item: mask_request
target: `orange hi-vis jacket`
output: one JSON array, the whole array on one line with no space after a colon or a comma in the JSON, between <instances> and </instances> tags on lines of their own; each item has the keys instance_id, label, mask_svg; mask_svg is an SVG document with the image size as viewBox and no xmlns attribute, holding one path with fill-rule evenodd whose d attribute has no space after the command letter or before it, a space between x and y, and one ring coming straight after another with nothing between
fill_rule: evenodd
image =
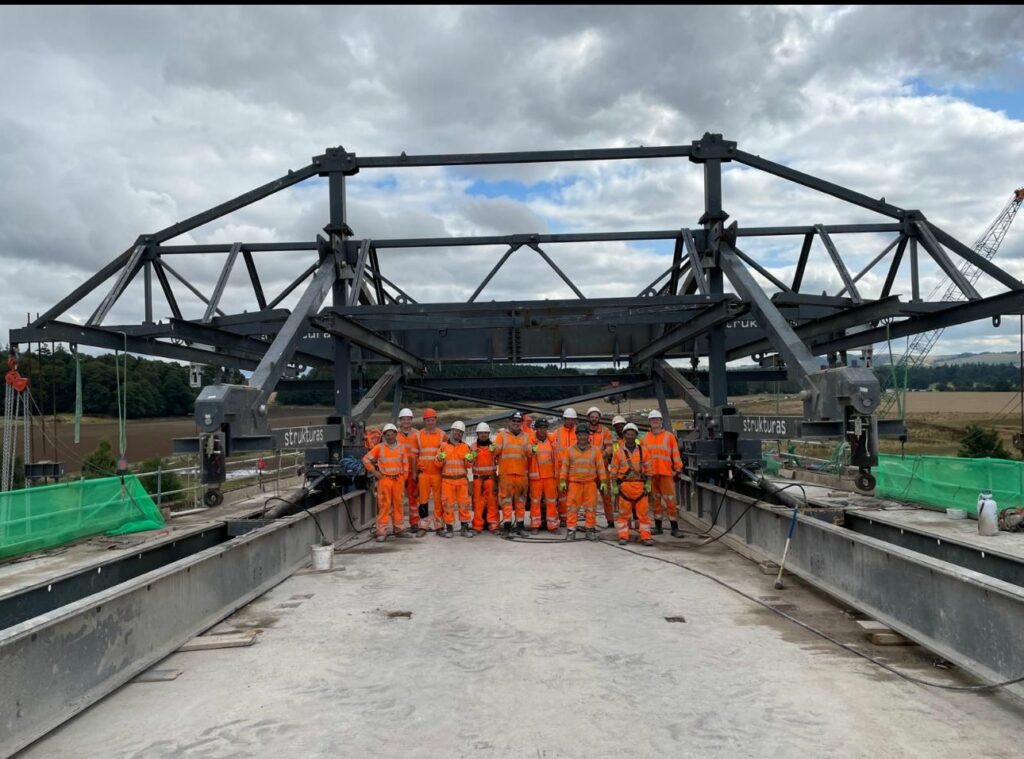
<instances>
[{"instance_id":1,"label":"orange hi-vis jacket","mask_svg":"<svg viewBox=\"0 0 1024 759\"><path fill-rule=\"evenodd\" d=\"M436 458L441 446L447 439L445 433L440 428L435 428L434 432L430 433L425 430L418 430L416 437L417 468L420 473L440 474L443 464Z\"/></svg>"},{"instance_id":2,"label":"orange hi-vis jacket","mask_svg":"<svg viewBox=\"0 0 1024 759\"><path fill-rule=\"evenodd\" d=\"M475 453L475 458L473 462L472 469L475 479L482 477L493 477L496 472L496 452L492 450L493 442L489 440L487 444L482 446L478 439L471 447L471 452Z\"/></svg>"},{"instance_id":3,"label":"orange hi-vis jacket","mask_svg":"<svg viewBox=\"0 0 1024 759\"><path fill-rule=\"evenodd\" d=\"M387 477L393 478L406 476L409 469L408 459L402 446L397 443L393 447L381 442L374 446L363 458L364 467L369 471L375 468Z\"/></svg>"},{"instance_id":4,"label":"orange hi-vis jacket","mask_svg":"<svg viewBox=\"0 0 1024 759\"><path fill-rule=\"evenodd\" d=\"M442 464L441 476L447 479L460 478L458 479L466 478L468 468L466 458L470 453L470 448L464 441L456 444L451 442L446 442L442 444L441 451L445 454L445 458Z\"/></svg>"},{"instance_id":5,"label":"orange hi-vis jacket","mask_svg":"<svg viewBox=\"0 0 1024 759\"><path fill-rule=\"evenodd\" d=\"M601 449L590 446L582 450L576 445L561 453L560 479L570 482L591 482L604 481L608 478Z\"/></svg>"},{"instance_id":6,"label":"orange hi-vis jacket","mask_svg":"<svg viewBox=\"0 0 1024 759\"><path fill-rule=\"evenodd\" d=\"M528 459L530 455L530 443L528 434L521 431L517 436L508 430L502 430L497 436L495 443L501 475L514 475L526 477L528 472Z\"/></svg>"},{"instance_id":7,"label":"orange hi-vis jacket","mask_svg":"<svg viewBox=\"0 0 1024 759\"><path fill-rule=\"evenodd\" d=\"M675 434L663 429L660 433L648 432L642 440L642 444L651 464L651 473L656 476L670 476L682 470L682 462Z\"/></svg>"},{"instance_id":8,"label":"orange hi-vis jacket","mask_svg":"<svg viewBox=\"0 0 1024 759\"><path fill-rule=\"evenodd\" d=\"M643 450L638 443L631 452L626 448L625 443L620 443L615 452L612 464L611 478L621 481L643 481L651 475L651 462L649 456L645 456Z\"/></svg>"},{"instance_id":9,"label":"orange hi-vis jacket","mask_svg":"<svg viewBox=\"0 0 1024 759\"><path fill-rule=\"evenodd\" d=\"M604 428L599 425L596 430L592 429L590 433L590 442L591 446L600 449L604 456L604 448L610 441L610 430Z\"/></svg>"},{"instance_id":10,"label":"orange hi-vis jacket","mask_svg":"<svg viewBox=\"0 0 1024 759\"><path fill-rule=\"evenodd\" d=\"M552 436L556 446L559 451L563 452L576 444L576 436L575 425L567 428L563 425L556 429Z\"/></svg>"},{"instance_id":11,"label":"orange hi-vis jacket","mask_svg":"<svg viewBox=\"0 0 1024 759\"><path fill-rule=\"evenodd\" d=\"M535 440L532 446L533 450L529 465L529 480L554 479L557 474L557 454L554 442L549 437L542 441Z\"/></svg>"},{"instance_id":12,"label":"orange hi-vis jacket","mask_svg":"<svg viewBox=\"0 0 1024 759\"><path fill-rule=\"evenodd\" d=\"M416 459L417 441L417 429L411 428L409 433L407 434L399 430L397 434L398 441L403 447L406 453L410 467L410 473L416 472L417 463Z\"/></svg>"}]
</instances>

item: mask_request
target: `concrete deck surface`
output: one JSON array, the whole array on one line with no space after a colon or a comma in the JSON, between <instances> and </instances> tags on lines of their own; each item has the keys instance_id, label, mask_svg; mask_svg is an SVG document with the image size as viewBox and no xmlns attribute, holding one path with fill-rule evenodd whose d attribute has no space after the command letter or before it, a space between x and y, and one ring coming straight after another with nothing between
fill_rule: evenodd
<instances>
[{"instance_id":1,"label":"concrete deck surface","mask_svg":"<svg viewBox=\"0 0 1024 759\"><path fill-rule=\"evenodd\" d=\"M430 535L422 539L363 545L335 557L344 570L318 574L301 571L213 630L261 629L259 641L251 647L174 654L155 668L183 670L175 681L128 684L22 753L24 759L102 757L628 757L1018 757L1024 707L1007 697L956 693L914 686L837 648L705 578L601 544L519 544L484 536L443 540ZM753 564L718 544L701 549L664 536L654 548L637 550L697 566L918 676L950 683L969 682L932 665L935 658L917 648L877 648L868 644L850 616L791 577L782 591Z\"/></svg>"}]
</instances>

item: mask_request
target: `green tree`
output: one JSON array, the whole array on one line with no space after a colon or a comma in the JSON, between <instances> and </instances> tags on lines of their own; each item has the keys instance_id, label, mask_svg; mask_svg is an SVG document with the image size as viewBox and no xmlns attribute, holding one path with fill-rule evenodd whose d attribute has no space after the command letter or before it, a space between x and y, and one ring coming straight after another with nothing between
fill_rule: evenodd
<instances>
[{"instance_id":1,"label":"green tree","mask_svg":"<svg viewBox=\"0 0 1024 759\"><path fill-rule=\"evenodd\" d=\"M984 428L977 424L971 423L966 428L958 453L958 457L973 458L994 458L1009 459L1013 458L1000 439L996 430L992 428Z\"/></svg>"},{"instance_id":2,"label":"green tree","mask_svg":"<svg viewBox=\"0 0 1024 759\"><path fill-rule=\"evenodd\" d=\"M115 476L117 463L112 451L111 444L106 440L101 440L97 448L83 460L82 475L84 479L90 479Z\"/></svg>"},{"instance_id":3,"label":"green tree","mask_svg":"<svg viewBox=\"0 0 1024 759\"><path fill-rule=\"evenodd\" d=\"M157 494L158 482L162 493L170 493L183 489L183 482L177 473L163 471L158 479L155 474L140 478L140 482L149 494L155 498ZM141 473L155 472L165 465L160 457L154 457L142 461L136 468L136 472ZM182 494L178 493L172 498L180 498Z\"/></svg>"}]
</instances>

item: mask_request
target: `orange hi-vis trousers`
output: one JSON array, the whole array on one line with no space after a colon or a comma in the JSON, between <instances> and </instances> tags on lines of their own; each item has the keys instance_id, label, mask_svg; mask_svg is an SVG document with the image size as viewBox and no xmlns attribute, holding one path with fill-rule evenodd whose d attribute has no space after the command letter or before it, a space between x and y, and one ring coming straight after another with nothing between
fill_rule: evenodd
<instances>
[{"instance_id":1,"label":"orange hi-vis trousers","mask_svg":"<svg viewBox=\"0 0 1024 759\"><path fill-rule=\"evenodd\" d=\"M441 495L441 485L442 479L440 473L430 473L421 471L418 475L419 505L427 504L432 496L433 500L433 527L431 523L430 512L418 527L425 530L433 529L438 530L443 529L444 522L443 517L443 507Z\"/></svg>"},{"instance_id":2,"label":"orange hi-vis trousers","mask_svg":"<svg viewBox=\"0 0 1024 759\"><path fill-rule=\"evenodd\" d=\"M580 510L584 510L584 526L588 529L596 527L596 508L599 496L597 481L577 482L569 481L566 502L567 507L566 518L568 529L576 529Z\"/></svg>"},{"instance_id":3,"label":"orange hi-vis trousers","mask_svg":"<svg viewBox=\"0 0 1024 759\"><path fill-rule=\"evenodd\" d=\"M524 521L526 501L528 496L527 475L501 474L499 478L499 500L502 512L502 518L504 522L513 522L513 510L517 522Z\"/></svg>"},{"instance_id":4,"label":"orange hi-vis trousers","mask_svg":"<svg viewBox=\"0 0 1024 759\"><path fill-rule=\"evenodd\" d=\"M419 506L419 491L418 482L411 477L406 478L404 490L407 499L408 513L408 523L411 529L416 530L419 522L418 504Z\"/></svg>"},{"instance_id":5,"label":"orange hi-vis trousers","mask_svg":"<svg viewBox=\"0 0 1024 759\"><path fill-rule=\"evenodd\" d=\"M395 532L401 531L403 523L403 507L402 502L405 485L405 478L397 475L384 475L377 481L377 502L378 510L376 522L376 535L381 536L387 534L389 522Z\"/></svg>"},{"instance_id":6,"label":"orange hi-vis trousers","mask_svg":"<svg viewBox=\"0 0 1024 759\"><path fill-rule=\"evenodd\" d=\"M620 539L628 540L630 535L629 525L633 511L635 508L638 523L640 540L646 540L651 539L651 521L648 506L648 498L644 491L644 483L640 481L625 481L620 486L618 500L618 513L615 523Z\"/></svg>"},{"instance_id":7,"label":"orange hi-vis trousers","mask_svg":"<svg viewBox=\"0 0 1024 759\"><path fill-rule=\"evenodd\" d=\"M474 508L473 529L479 532L484 529L486 520L486 527L493 532L497 530L499 525L499 517L494 475L484 477L476 475L473 482L473 504Z\"/></svg>"},{"instance_id":8,"label":"orange hi-vis trousers","mask_svg":"<svg viewBox=\"0 0 1024 759\"><path fill-rule=\"evenodd\" d=\"M558 491L556 478L538 478L529 480L529 489L531 520L531 528L540 530L541 524L541 500L545 501L546 517L546 526L549 531L558 530L560 522L557 507L557 497Z\"/></svg>"},{"instance_id":9,"label":"orange hi-vis trousers","mask_svg":"<svg viewBox=\"0 0 1024 759\"><path fill-rule=\"evenodd\" d=\"M678 521L678 510L676 500L675 478L671 475L655 475L651 477L652 487L651 498L654 521L662 520L666 510L669 520Z\"/></svg>"},{"instance_id":10,"label":"orange hi-vis trousers","mask_svg":"<svg viewBox=\"0 0 1024 759\"><path fill-rule=\"evenodd\" d=\"M469 483L465 477L442 477L442 493L441 497L443 508L443 517L446 525L453 525L457 508L460 523L468 527L471 521Z\"/></svg>"}]
</instances>

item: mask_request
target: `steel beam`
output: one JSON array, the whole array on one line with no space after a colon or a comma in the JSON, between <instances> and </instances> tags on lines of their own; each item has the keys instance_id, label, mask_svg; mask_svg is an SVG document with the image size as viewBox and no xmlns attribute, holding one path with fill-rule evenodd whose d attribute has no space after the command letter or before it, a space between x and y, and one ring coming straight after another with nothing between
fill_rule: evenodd
<instances>
[{"instance_id":1,"label":"steel beam","mask_svg":"<svg viewBox=\"0 0 1024 759\"><path fill-rule=\"evenodd\" d=\"M402 380L405 370L402 364L394 364L376 381L353 408L352 413L352 420L357 424L364 424L373 413L376 407L384 398L390 392L395 388L396 384Z\"/></svg>"},{"instance_id":2,"label":"steel beam","mask_svg":"<svg viewBox=\"0 0 1024 759\"><path fill-rule=\"evenodd\" d=\"M267 309L267 302L251 251L243 249L242 253L253 288L254 293L260 310Z\"/></svg>"},{"instance_id":3,"label":"steel beam","mask_svg":"<svg viewBox=\"0 0 1024 759\"><path fill-rule=\"evenodd\" d=\"M469 298L467 302L472 303L501 268L508 259L521 245L513 243L505 253L486 275L484 279Z\"/></svg>"},{"instance_id":4,"label":"steel beam","mask_svg":"<svg viewBox=\"0 0 1024 759\"><path fill-rule=\"evenodd\" d=\"M156 258L151 262L156 272L158 280L173 317L177 319L182 319L182 313L172 290L162 263L160 259Z\"/></svg>"},{"instance_id":5,"label":"steel beam","mask_svg":"<svg viewBox=\"0 0 1024 759\"><path fill-rule=\"evenodd\" d=\"M534 163L593 161L679 157L689 157L691 150L691 145L676 146L544 151L521 151L511 152L417 155L383 156L364 157L352 155L355 166L359 168L393 168Z\"/></svg>"},{"instance_id":6,"label":"steel beam","mask_svg":"<svg viewBox=\"0 0 1024 759\"><path fill-rule=\"evenodd\" d=\"M260 528L0 632L0 669L4 674L4 698L0 699L0 756L14 754L124 684L195 637L284 580L309 561L310 546L321 543L317 523L330 542L352 534L346 512L346 502L357 527L372 523L373 502L366 491L357 491L298 514L282 518Z\"/></svg>"},{"instance_id":7,"label":"steel beam","mask_svg":"<svg viewBox=\"0 0 1024 759\"><path fill-rule=\"evenodd\" d=\"M364 281L364 275L370 252L371 241L367 239L363 239L360 244L358 256L355 271L348 296L347 305L354 306L358 304L359 295L361 294Z\"/></svg>"},{"instance_id":8,"label":"steel beam","mask_svg":"<svg viewBox=\"0 0 1024 759\"><path fill-rule=\"evenodd\" d=\"M526 244L538 253L548 264L562 280L576 295L580 300L585 299L584 295L574 283L564 273L536 242L531 242Z\"/></svg>"},{"instance_id":9,"label":"steel beam","mask_svg":"<svg viewBox=\"0 0 1024 759\"><path fill-rule=\"evenodd\" d=\"M680 326L665 333L633 353L630 359L631 365L638 366L669 351L694 337L705 334L718 326L726 324L745 313L747 306L738 300L729 298L703 311Z\"/></svg>"},{"instance_id":10,"label":"steel beam","mask_svg":"<svg viewBox=\"0 0 1024 759\"><path fill-rule=\"evenodd\" d=\"M903 256L908 243L908 236L902 235L899 240L896 250L882 289L880 294L880 298L886 298L890 294L900 267Z\"/></svg>"},{"instance_id":11,"label":"steel beam","mask_svg":"<svg viewBox=\"0 0 1024 759\"><path fill-rule=\"evenodd\" d=\"M921 242L925 249L960 291L970 300L978 300L981 296L967 280L956 265L949 258L933 234L926 222L914 222L914 227L918 234Z\"/></svg>"},{"instance_id":12,"label":"steel beam","mask_svg":"<svg viewBox=\"0 0 1024 759\"><path fill-rule=\"evenodd\" d=\"M812 247L816 231L812 227L812 231L805 234L794 275L791 289L795 292L799 292L808 260L810 251Z\"/></svg>"},{"instance_id":13,"label":"steel beam","mask_svg":"<svg viewBox=\"0 0 1024 759\"><path fill-rule=\"evenodd\" d=\"M840 527L801 512L786 560L786 570L989 683L1024 676L1024 648L1005 644L1019 636L1019 622L1024 616L1024 588ZM696 487L687 482L684 514L710 530L714 537L733 524L723 541L759 558L780 561L793 509L757 503L751 497L704 484ZM1008 689L1017 696L1024 697L1024 686L1017 684ZM712 525L706 514L718 517Z\"/></svg>"},{"instance_id":14,"label":"steel beam","mask_svg":"<svg viewBox=\"0 0 1024 759\"><path fill-rule=\"evenodd\" d=\"M274 309L300 284L318 269L319 264L316 263L311 265L305 270L294 280L272 301L268 304L267 308Z\"/></svg>"},{"instance_id":15,"label":"steel beam","mask_svg":"<svg viewBox=\"0 0 1024 759\"><path fill-rule=\"evenodd\" d=\"M853 278L853 282L856 283L862 278L896 246L901 239L898 237L891 242L856 275ZM836 295L842 296L848 289L844 286Z\"/></svg>"},{"instance_id":16,"label":"steel beam","mask_svg":"<svg viewBox=\"0 0 1024 759\"><path fill-rule=\"evenodd\" d=\"M685 246L690 266L690 272L696 284L698 292L703 295L708 295L710 291L706 275L697 250L693 234L688 228L682 231L682 241ZM672 295L677 295L679 292L673 292Z\"/></svg>"},{"instance_id":17,"label":"steel beam","mask_svg":"<svg viewBox=\"0 0 1024 759\"><path fill-rule=\"evenodd\" d=\"M863 300L846 266L825 227L819 224L816 227L817 232L823 243L844 285L844 291L849 292L850 296L855 304L860 304Z\"/></svg>"},{"instance_id":18,"label":"steel beam","mask_svg":"<svg viewBox=\"0 0 1024 759\"><path fill-rule=\"evenodd\" d=\"M145 245L136 245L112 287L86 323L87 326L98 327L135 276L142 264L142 258L146 250Z\"/></svg>"},{"instance_id":19,"label":"steel beam","mask_svg":"<svg viewBox=\"0 0 1024 759\"><path fill-rule=\"evenodd\" d=\"M662 359L658 359L653 362L652 368L655 374L685 401L695 413L711 414L713 409L709 398L675 368Z\"/></svg>"},{"instance_id":20,"label":"steel beam","mask_svg":"<svg viewBox=\"0 0 1024 759\"><path fill-rule=\"evenodd\" d=\"M212 294L207 304L207 307L201 320L204 323L208 323L218 310L218 306L238 255L241 247L241 243L234 243L223 266Z\"/></svg>"},{"instance_id":21,"label":"steel beam","mask_svg":"<svg viewBox=\"0 0 1024 759\"><path fill-rule=\"evenodd\" d=\"M210 300L206 297L185 278L177 272L166 262L162 262L162 267L184 285L191 292L205 304L210 305ZM223 311L219 308L215 308L216 313L223 315Z\"/></svg>"},{"instance_id":22,"label":"steel beam","mask_svg":"<svg viewBox=\"0 0 1024 759\"><path fill-rule=\"evenodd\" d=\"M310 321L312 325L334 336L348 340L385 358L403 364L420 373L425 372L425 363L422 359L399 345L369 330L352 320L329 310Z\"/></svg>"},{"instance_id":23,"label":"steel beam","mask_svg":"<svg viewBox=\"0 0 1024 759\"><path fill-rule=\"evenodd\" d=\"M1024 289L1024 284L1004 270L931 222L923 222L932 233L937 241L948 248L952 252L965 259L983 272L1012 290Z\"/></svg>"}]
</instances>

